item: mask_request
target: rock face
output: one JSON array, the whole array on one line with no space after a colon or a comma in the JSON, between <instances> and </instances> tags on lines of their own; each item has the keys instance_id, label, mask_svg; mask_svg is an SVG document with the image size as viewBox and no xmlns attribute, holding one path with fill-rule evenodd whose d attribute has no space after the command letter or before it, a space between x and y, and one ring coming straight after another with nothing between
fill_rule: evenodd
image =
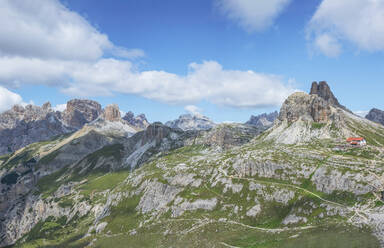
<instances>
[{"instance_id":1,"label":"rock face","mask_svg":"<svg viewBox=\"0 0 384 248\"><path fill-rule=\"evenodd\" d=\"M179 128L185 131L190 130L208 130L215 126L216 124L207 117L205 116L198 115L184 114L186 115L182 115L177 119L173 121L169 121L165 123L165 125L174 128Z\"/></svg>"},{"instance_id":2,"label":"rock face","mask_svg":"<svg viewBox=\"0 0 384 248\"><path fill-rule=\"evenodd\" d=\"M84 126L84 124L94 121L101 113L102 111L101 105L95 101L87 100L74 99L67 102L67 106L65 111L63 113L63 120L66 125L74 128L79 129Z\"/></svg>"},{"instance_id":3,"label":"rock face","mask_svg":"<svg viewBox=\"0 0 384 248\"><path fill-rule=\"evenodd\" d=\"M384 111L374 108L373 109L372 108L368 114L367 114L365 118L374 122L379 123L383 125L384 125Z\"/></svg>"},{"instance_id":4,"label":"rock face","mask_svg":"<svg viewBox=\"0 0 384 248\"><path fill-rule=\"evenodd\" d=\"M359 122L362 118L355 116L342 106L338 102L330 90L328 85L324 82L319 83L313 82L310 95L304 92L298 92L294 93L286 99L281 108L280 113L275 124L272 128L270 133L266 137L267 140L274 140L279 143L288 144L292 144L309 142L313 139L325 139L347 137L355 135L345 122L345 119L352 119Z\"/></svg>"},{"instance_id":5,"label":"rock face","mask_svg":"<svg viewBox=\"0 0 384 248\"><path fill-rule=\"evenodd\" d=\"M254 126L262 128L267 128L271 127L278 116L279 114L276 110L275 112L269 113L270 114L265 113L256 116L252 115L248 121L245 124Z\"/></svg>"},{"instance_id":6,"label":"rock face","mask_svg":"<svg viewBox=\"0 0 384 248\"><path fill-rule=\"evenodd\" d=\"M156 122L148 126L146 130L139 132L133 135L125 144L125 152L126 156L124 159L126 165L133 169L134 168L146 161L153 155L157 153L174 149L179 148L185 145L187 139L192 137L195 134L192 132L184 132L181 130L168 127L159 122Z\"/></svg>"},{"instance_id":7,"label":"rock face","mask_svg":"<svg viewBox=\"0 0 384 248\"><path fill-rule=\"evenodd\" d=\"M20 105L16 105L11 109L0 114L0 155L13 152L32 143L42 141L48 140L55 136L73 132L80 129L86 124L96 120L103 112L100 104L91 100L86 100L74 99L67 102L67 108L62 112L54 111L49 102L45 103L42 107L32 105L28 105L24 107ZM120 114L117 105L106 106L104 113L107 119L111 121L120 120Z\"/></svg>"},{"instance_id":8,"label":"rock face","mask_svg":"<svg viewBox=\"0 0 384 248\"><path fill-rule=\"evenodd\" d=\"M201 144L228 149L235 146L239 146L247 143L260 134L260 133L266 129L255 126L241 124L237 123L231 124L221 124L217 125L210 130L200 131L200 135L192 141L196 144Z\"/></svg>"},{"instance_id":9,"label":"rock face","mask_svg":"<svg viewBox=\"0 0 384 248\"><path fill-rule=\"evenodd\" d=\"M121 119L121 116L118 105L114 104L113 104L106 106L103 113L103 116L105 120L113 122L122 120Z\"/></svg>"},{"instance_id":10,"label":"rock face","mask_svg":"<svg viewBox=\"0 0 384 248\"><path fill-rule=\"evenodd\" d=\"M326 81L322 81L318 83L317 82L313 82L311 87L310 94L311 95L317 95L322 98L330 104L330 105L341 108L346 110L346 107L345 107L339 103L338 99L335 97Z\"/></svg>"},{"instance_id":11,"label":"rock face","mask_svg":"<svg viewBox=\"0 0 384 248\"><path fill-rule=\"evenodd\" d=\"M55 136L70 132L76 130L71 127L64 125L61 120L61 112L54 112L51 108L50 103L46 103L41 107L30 105L25 107L18 105L14 106L12 109L0 114L0 155L3 154L10 153L20 148L32 143L43 140L47 140Z\"/></svg>"},{"instance_id":12,"label":"rock face","mask_svg":"<svg viewBox=\"0 0 384 248\"><path fill-rule=\"evenodd\" d=\"M144 130L145 129L149 126L149 123L144 114L141 114L137 116L134 116L134 113L130 111L125 114L125 115L122 119L126 121L132 126L136 128Z\"/></svg>"},{"instance_id":13,"label":"rock face","mask_svg":"<svg viewBox=\"0 0 384 248\"><path fill-rule=\"evenodd\" d=\"M287 120L289 124L295 122L301 119L307 121L312 121L320 123L325 123L331 120L331 110L330 103L322 98L315 95L309 95L303 92L297 92L288 97L281 107L280 113L278 119L281 121Z\"/></svg>"}]
</instances>

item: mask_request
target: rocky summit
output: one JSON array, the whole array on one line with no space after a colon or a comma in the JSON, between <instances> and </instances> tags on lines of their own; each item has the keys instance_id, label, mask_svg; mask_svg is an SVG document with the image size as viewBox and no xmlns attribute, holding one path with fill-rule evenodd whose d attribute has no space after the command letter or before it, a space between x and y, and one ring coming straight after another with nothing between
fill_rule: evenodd
<instances>
[{"instance_id":1,"label":"rocky summit","mask_svg":"<svg viewBox=\"0 0 384 248\"><path fill-rule=\"evenodd\" d=\"M265 113L256 116L252 115L248 121L245 124L254 126L262 128L267 128L271 127L278 116L279 114L276 110L275 112L269 113L270 114Z\"/></svg>"},{"instance_id":2,"label":"rocky summit","mask_svg":"<svg viewBox=\"0 0 384 248\"><path fill-rule=\"evenodd\" d=\"M133 112L130 111L126 113L122 119L126 121L132 126L142 130L146 129L149 125L149 123L147 119L146 118L145 114L140 114L136 116L135 116Z\"/></svg>"},{"instance_id":3,"label":"rocky summit","mask_svg":"<svg viewBox=\"0 0 384 248\"><path fill-rule=\"evenodd\" d=\"M369 111L369 112L365 117L365 118L374 122L379 123L383 125L384 125L384 111L374 108Z\"/></svg>"},{"instance_id":4,"label":"rocky summit","mask_svg":"<svg viewBox=\"0 0 384 248\"><path fill-rule=\"evenodd\" d=\"M165 125L166 125L173 128L179 128L185 131L190 130L208 130L215 126L216 124L207 117L206 116L191 114L184 114L186 115L181 115L178 119L171 121L166 122Z\"/></svg>"},{"instance_id":5,"label":"rocky summit","mask_svg":"<svg viewBox=\"0 0 384 248\"><path fill-rule=\"evenodd\" d=\"M260 248L288 247L384 247L384 126L353 114L326 97L316 89L319 94L295 93L287 98L272 126L267 129L239 123L224 123L205 128L210 121L188 116L166 125L157 122L149 125L145 130L137 130L131 125L133 114L121 119L119 109L113 105L107 107L97 119L70 134L59 136L43 142L34 143L0 157L0 246L29 247L252 247ZM364 138L367 144L359 146L346 143L348 137ZM48 104L40 108L29 107L36 113L52 113ZM22 116L25 111L19 106L7 115ZM8 121L6 125L18 125L16 121ZM329 88L327 96L334 96Z\"/></svg>"},{"instance_id":6,"label":"rocky summit","mask_svg":"<svg viewBox=\"0 0 384 248\"><path fill-rule=\"evenodd\" d=\"M74 99L67 102L66 107L62 115L63 120L66 125L74 128L79 129L84 126L84 124L94 121L102 112L102 107L97 101L87 100Z\"/></svg>"},{"instance_id":7,"label":"rocky summit","mask_svg":"<svg viewBox=\"0 0 384 248\"><path fill-rule=\"evenodd\" d=\"M318 84L315 80L315 82L313 82L310 91L310 95L316 95L320 97L326 101L331 105L336 107L341 108L350 112L345 106L341 105L336 97L335 97L328 84L326 81L320 81Z\"/></svg>"},{"instance_id":8,"label":"rocky summit","mask_svg":"<svg viewBox=\"0 0 384 248\"><path fill-rule=\"evenodd\" d=\"M121 125L115 123L115 129L120 129L127 133L133 134L139 130L145 129L149 124L145 117L141 115L136 117L129 122L123 120L120 115L120 111L118 105L109 105L103 110L100 104L96 101L81 99L74 99L67 102L65 110L62 112L53 110L49 102L45 103L41 107L29 104L24 107L20 105L16 105L11 109L0 114L0 155L10 153L35 142L46 141L56 136L71 133L80 129L85 125L95 121L99 118L112 122L121 122Z\"/></svg>"}]
</instances>

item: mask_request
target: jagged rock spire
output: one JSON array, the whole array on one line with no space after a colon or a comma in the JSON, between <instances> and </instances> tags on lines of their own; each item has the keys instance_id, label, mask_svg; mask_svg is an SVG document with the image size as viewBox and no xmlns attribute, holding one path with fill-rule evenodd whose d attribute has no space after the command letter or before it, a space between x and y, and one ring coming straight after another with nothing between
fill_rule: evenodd
<instances>
[{"instance_id":1,"label":"jagged rock spire","mask_svg":"<svg viewBox=\"0 0 384 248\"><path fill-rule=\"evenodd\" d=\"M339 107L346 110L346 107L340 104L337 98L335 97L326 81L320 81L318 84L316 81L312 83L312 84L310 92L310 95L317 95L327 101L330 105L334 106Z\"/></svg>"}]
</instances>

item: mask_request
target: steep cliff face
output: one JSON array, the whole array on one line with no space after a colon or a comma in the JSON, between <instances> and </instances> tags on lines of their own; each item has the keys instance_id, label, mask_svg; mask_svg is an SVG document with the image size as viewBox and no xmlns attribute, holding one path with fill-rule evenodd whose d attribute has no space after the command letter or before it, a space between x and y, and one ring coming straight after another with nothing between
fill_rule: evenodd
<instances>
[{"instance_id":1,"label":"steep cliff face","mask_svg":"<svg viewBox=\"0 0 384 248\"><path fill-rule=\"evenodd\" d=\"M62 112L54 111L49 102L45 104L41 107L32 105L23 106L17 105L11 109L0 114L0 155L10 153L35 142L44 141L48 140L56 136L73 132L80 129L86 124L93 122L100 117L109 122L125 122L115 129L120 128L134 134L137 130L121 119L120 112L117 105L109 105L103 110L100 104L91 100L86 100L74 99L67 102L66 109Z\"/></svg>"},{"instance_id":2,"label":"steep cliff face","mask_svg":"<svg viewBox=\"0 0 384 248\"><path fill-rule=\"evenodd\" d=\"M41 107L29 105L25 107L17 105L10 110L0 114L0 155L13 152L36 141L47 140L55 136L74 131L75 129L69 126L64 125L61 120L61 113L53 111L49 103L47 103Z\"/></svg>"},{"instance_id":3,"label":"steep cliff face","mask_svg":"<svg viewBox=\"0 0 384 248\"><path fill-rule=\"evenodd\" d=\"M171 121L166 122L165 125L166 125L173 128L179 128L185 131L190 130L208 130L215 126L216 124L207 117L205 116L198 115L184 114L186 115L181 115L178 119Z\"/></svg>"},{"instance_id":4,"label":"steep cliff face","mask_svg":"<svg viewBox=\"0 0 384 248\"><path fill-rule=\"evenodd\" d=\"M297 92L288 97L281 107L280 113L278 117L279 121L286 121L290 124L299 120L316 122L321 123L326 123L334 118L332 115L331 106L326 100L315 95L309 95L303 92Z\"/></svg>"},{"instance_id":5,"label":"steep cliff face","mask_svg":"<svg viewBox=\"0 0 384 248\"><path fill-rule=\"evenodd\" d=\"M63 122L68 126L77 129L83 128L84 124L94 121L102 113L102 109L100 104L95 101L87 100L74 99L67 102L66 108L62 115Z\"/></svg>"},{"instance_id":6,"label":"steep cliff face","mask_svg":"<svg viewBox=\"0 0 384 248\"><path fill-rule=\"evenodd\" d=\"M320 81L319 83L315 82L313 82L311 87L310 94L311 95L316 95L323 99L332 106L334 106L340 108L341 108L350 112L346 107L340 104L338 100L334 95L326 81Z\"/></svg>"},{"instance_id":7,"label":"steep cliff face","mask_svg":"<svg viewBox=\"0 0 384 248\"><path fill-rule=\"evenodd\" d=\"M143 114L142 114L135 116L133 112L130 111L125 114L125 115L122 119L126 121L132 126L142 130L146 129L150 124L146 118L147 117Z\"/></svg>"},{"instance_id":8,"label":"steep cliff face","mask_svg":"<svg viewBox=\"0 0 384 248\"><path fill-rule=\"evenodd\" d=\"M384 125L384 111L374 108L373 109L372 108L368 114L367 114L365 118L374 122Z\"/></svg>"},{"instance_id":9,"label":"steep cliff face","mask_svg":"<svg viewBox=\"0 0 384 248\"><path fill-rule=\"evenodd\" d=\"M106 106L103 112L103 118L108 121L112 122L116 121L120 121L121 119L121 114L119 108L117 104L113 104Z\"/></svg>"},{"instance_id":10,"label":"steep cliff face","mask_svg":"<svg viewBox=\"0 0 384 248\"><path fill-rule=\"evenodd\" d=\"M269 113L270 114L265 113L256 116L252 115L248 121L245 124L254 126L262 128L267 128L271 127L278 116L279 114L276 110L275 112Z\"/></svg>"},{"instance_id":11,"label":"steep cliff face","mask_svg":"<svg viewBox=\"0 0 384 248\"><path fill-rule=\"evenodd\" d=\"M269 130L266 139L271 139L281 143L292 144L304 142L308 142L314 139L334 139L343 140L348 137L353 136L358 136L369 137L375 133L374 129L378 126L365 119L355 115L339 104L336 98L330 90L329 86L324 81L319 84L313 83L311 90L311 94L300 92L295 93L288 97L282 106L277 121L271 130ZM378 143L372 139L371 143Z\"/></svg>"}]
</instances>

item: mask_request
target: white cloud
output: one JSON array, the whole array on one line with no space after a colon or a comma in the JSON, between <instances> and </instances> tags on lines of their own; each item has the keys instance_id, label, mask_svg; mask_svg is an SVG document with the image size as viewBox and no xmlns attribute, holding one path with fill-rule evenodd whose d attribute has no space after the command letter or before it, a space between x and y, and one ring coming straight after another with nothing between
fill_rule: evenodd
<instances>
[{"instance_id":1,"label":"white cloud","mask_svg":"<svg viewBox=\"0 0 384 248\"><path fill-rule=\"evenodd\" d=\"M41 83L52 84L59 84L62 91L70 95L83 97L113 95L115 92L140 95L150 99L171 103L181 104L197 102L201 100L206 100L216 104L237 107L254 107L277 106L281 104L288 95L294 91L290 84L283 81L282 77L248 71L224 70L220 64L214 61L206 61L201 64L193 63L189 64L189 70L186 76L182 76L162 71L136 71L131 62L112 59L102 59L94 63L84 62L55 61L23 58L14 58L12 59L0 59L0 82L11 84L18 82L37 84Z\"/></svg>"},{"instance_id":2,"label":"white cloud","mask_svg":"<svg viewBox=\"0 0 384 248\"><path fill-rule=\"evenodd\" d=\"M317 35L315 42L315 46L324 54L329 57L337 57L341 52L341 47L339 43L334 37L327 34L322 34L318 36Z\"/></svg>"},{"instance_id":3,"label":"white cloud","mask_svg":"<svg viewBox=\"0 0 384 248\"><path fill-rule=\"evenodd\" d=\"M13 105L17 104L21 104L23 103L22 98L21 96L13 92L12 92L5 88L1 86L0 87L0 113L11 108Z\"/></svg>"},{"instance_id":4,"label":"white cloud","mask_svg":"<svg viewBox=\"0 0 384 248\"><path fill-rule=\"evenodd\" d=\"M0 3L0 33L0 83L7 86L17 87L26 84L41 84L57 87L64 93L79 97L99 96L112 95L116 93L136 94L147 98L173 104L192 104L202 100L208 101L215 104L236 107L256 107L279 106L294 89L279 76L260 73L252 71L224 70L218 62L212 61L206 61L200 64L192 62L188 67L188 74L183 76L163 71L138 71L136 66L130 61L107 57L112 54L124 57L137 57L145 54L140 50L129 50L114 45L109 41L107 36L101 33L92 26L82 17L76 13L69 10L57 0L37 0L31 1L11 0L5 0ZM249 2L254 8L259 6L258 12L278 12L264 0L265 4L253 5ZM285 5L288 1L274 1L275 4Z\"/></svg>"},{"instance_id":5,"label":"white cloud","mask_svg":"<svg viewBox=\"0 0 384 248\"><path fill-rule=\"evenodd\" d=\"M51 59L76 60L94 60L102 57L104 53L110 53L117 56L130 58L144 55L142 51L137 49L131 50L116 46L109 40L107 35L103 34L91 25L81 16L65 7L57 0L35 0L31 1L17 0L2 0L0 4L0 43L0 53L4 56L18 56Z\"/></svg>"},{"instance_id":6,"label":"white cloud","mask_svg":"<svg viewBox=\"0 0 384 248\"><path fill-rule=\"evenodd\" d=\"M59 104L54 107L53 106L53 110L62 112L63 111L66 109L67 105L66 103L64 104Z\"/></svg>"},{"instance_id":7,"label":"white cloud","mask_svg":"<svg viewBox=\"0 0 384 248\"><path fill-rule=\"evenodd\" d=\"M258 31L262 31L272 25L274 21L278 16L291 1L292 0L216 0L216 5L228 18L234 20L244 29L249 32Z\"/></svg>"},{"instance_id":8,"label":"white cloud","mask_svg":"<svg viewBox=\"0 0 384 248\"><path fill-rule=\"evenodd\" d=\"M194 105L188 105L184 107L185 110L191 114L197 116L201 116L201 112L202 110L198 107Z\"/></svg>"},{"instance_id":9,"label":"white cloud","mask_svg":"<svg viewBox=\"0 0 384 248\"><path fill-rule=\"evenodd\" d=\"M372 52L377 51L384 51L384 1L380 0L323 0L308 25L307 30L307 37L315 49L316 49L328 56L336 56L341 50L342 43L346 41L353 44L359 49Z\"/></svg>"}]
</instances>

